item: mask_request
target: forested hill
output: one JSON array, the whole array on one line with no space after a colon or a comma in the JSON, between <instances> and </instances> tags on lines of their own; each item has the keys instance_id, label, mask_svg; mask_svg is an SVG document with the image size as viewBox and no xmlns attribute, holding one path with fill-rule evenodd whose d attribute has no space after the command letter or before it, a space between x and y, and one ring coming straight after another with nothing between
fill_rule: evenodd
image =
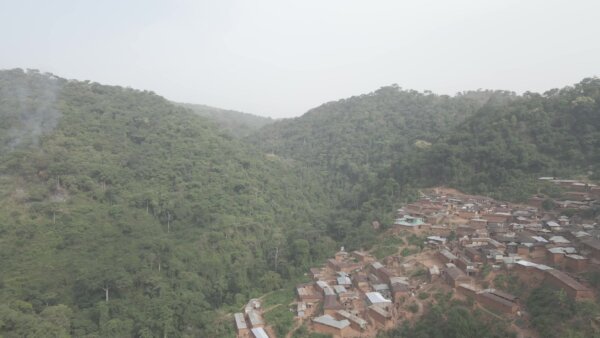
<instances>
[{"instance_id":1,"label":"forested hill","mask_svg":"<svg viewBox=\"0 0 600 338\"><path fill-rule=\"evenodd\" d=\"M229 319L221 319L228 325L221 325L217 309L228 304L239 306L249 298L280 286L282 282L304 272L311 262L329 255L335 245L322 231L322 218L328 208L328 201L310 172L261 153L219 131L207 120L171 103L154 93L59 78L54 75L18 70L0 71L0 233L0 336L7 337L183 337L225 337L225 327L231 327Z\"/></svg>"},{"instance_id":2,"label":"forested hill","mask_svg":"<svg viewBox=\"0 0 600 338\"><path fill-rule=\"evenodd\" d=\"M341 167L347 162L358 165L375 165L382 161L390 163L389 155L395 150L399 152L411 147L416 140L432 141L438 136L439 132L457 124L475 111L489 99L493 92L471 92L453 97L403 90L395 85L381 88L375 92L327 103L309 111L301 117L278 121L264 128L252 138L264 150L280 155L284 155L313 164L324 166L330 165Z\"/></svg>"},{"instance_id":3,"label":"forested hill","mask_svg":"<svg viewBox=\"0 0 600 338\"><path fill-rule=\"evenodd\" d=\"M477 113L443 136L428 149L416 149L407 156L399 159L392 170L392 176L400 185L409 183L427 186L443 184L482 194L491 194L503 199L523 200L536 191L535 178L540 175L567 177L580 175L600 179L600 78L588 78L572 86L548 91L542 94L527 93L507 102L490 102L482 107Z\"/></svg>"},{"instance_id":4,"label":"forested hill","mask_svg":"<svg viewBox=\"0 0 600 338\"><path fill-rule=\"evenodd\" d=\"M297 118L278 121L264 127L248 139L267 153L293 159L305 166L319 171L324 179L324 185L339 213L338 217L332 218L328 224L329 234L350 247L361 244L357 237L364 238L372 220L390 222L382 219L391 213L398 198L411 198L416 192L408 183L400 187L389 175L391 165L415 149L423 149L476 112L488 102L508 102L514 98L514 93L502 91L474 91L448 96L402 89L393 84L367 94L324 104Z\"/></svg>"},{"instance_id":5,"label":"forested hill","mask_svg":"<svg viewBox=\"0 0 600 338\"><path fill-rule=\"evenodd\" d=\"M274 120L268 117L264 117L236 111L217 108L204 105L183 103L179 103L177 104L189 109L195 113L213 120L222 128L232 136L238 138L242 138L249 135L266 125L274 122Z\"/></svg>"},{"instance_id":6,"label":"forested hill","mask_svg":"<svg viewBox=\"0 0 600 338\"><path fill-rule=\"evenodd\" d=\"M512 97L512 93L488 91L466 92L453 97L409 90L403 90L396 85L381 88L372 93L328 103L311 110L301 117L279 121L268 125L249 138L266 152L298 160L318 168L337 184L344 188L389 165L396 159L415 146L425 146L439 137L443 133L473 114L492 97L504 101Z\"/></svg>"}]
</instances>

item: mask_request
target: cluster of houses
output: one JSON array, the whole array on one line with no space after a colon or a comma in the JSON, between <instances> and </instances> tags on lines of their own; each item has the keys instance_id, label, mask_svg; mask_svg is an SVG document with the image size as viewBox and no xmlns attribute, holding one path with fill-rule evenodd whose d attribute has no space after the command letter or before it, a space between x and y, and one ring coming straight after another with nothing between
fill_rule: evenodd
<instances>
[{"instance_id":1,"label":"cluster of houses","mask_svg":"<svg viewBox=\"0 0 600 338\"><path fill-rule=\"evenodd\" d=\"M554 177L540 177L539 180L552 183L561 188L563 192L561 198L556 199L552 199L553 207L559 210L574 209L579 210L583 210L591 208L595 202L600 200L600 187L595 184L587 182L582 182L578 180L559 179ZM529 203L539 208L542 208L542 204L548 199L544 196L540 195L536 195L530 199Z\"/></svg>"},{"instance_id":2,"label":"cluster of houses","mask_svg":"<svg viewBox=\"0 0 600 338\"><path fill-rule=\"evenodd\" d=\"M311 282L297 285L296 289L297 299L297 316L302 319L306 319L313 331L318 333L329 334L335 337L375 337L378 330L393 328L406 314L401 307L402 303L410 297L414 296L414 289L411 285L408 277L401 276L397 269L382 264L369 254L361 251L347 252L341 249L323 268L310 268Z\"/></svg>"},{"instance_id":3,"label":"cluster of houses","mask_svg":"<svg viewBox=\"0 0 600 338\"><path fill-rule=\"evenodd\" d=\"M488 197L463 194L455 190L440 188L424 192L418 201L408 204L397 210L397 217L390 232L398 234L413 233L430 249L410 256L426 273L430 287L453 289L457 297L466 297L476 301L477 305L506 316L517 316L521 314L521 302L519 297L490 286L485 277L491 270L496 274L511 274L530 287L544 284L562 291L573 300L593 299L596 295L582 276L584 272L600 270L600 227L597 219L583 219L577 216L565 217L564 208L584 209L594 207L600 200L600 188L592 184L552 178L540 178L561 186L569 200L551 200L553 207L547 208L548 198L535 196L525 205L500 202ZM418 301L414 292L426 284L415 278L407 278L406 262L401 254L389 256L379 262L369 253L361 251L346 252L343 248L322 267L311 268L309 272L312 282L296 285L296 320L306 323L311 331L339 337L376 337L378 331L390 329L413 316L406 308ZM259 302L252 299L243 312L234 315L239 337L273 337L263 323Z\"/></svg>"},{"instance_id":4,"label":"cluster of houses","mask_svg":"<svg viewBox=\"0 0 600 338\"><path fill-rule=\"evenodd\" d=\"M399 209L396 224L397 229L408 230L426 236L428 244L436 248L437 264L428 267L430 280L442 279L459 293L471 297L482 305L503 313L514 314L519 311L518 298L503 291L480 287L482 271L486 267L514 274L529 286L534 287L543 283L561 290L574 300L593 299L595 294L582 277L580 273L600 269L600 230L595 220L586 220L576 217L560 216L560 210L545 211L537 205L516 205L499 202L487 197L466 195L442 189L434 189L418 201ZM558 184L568 182L588 191L597 191L595 186L573 181L557 180ZM588 201L592 206L595 201Z\"/></svg>"},{"instance_id":5,"label":"cluster of houses","mask_svg":"<svg viewBox=\"0 0 600 338\"><path fill-rule=\"evenodd\" d=\"M265 328L265 323L262 314L261 302L257 299L251 299L244 308L244 312L236 313L234 315L235 325L238 338L269 338L270 336Z\"/></svg>"}]
</instances>

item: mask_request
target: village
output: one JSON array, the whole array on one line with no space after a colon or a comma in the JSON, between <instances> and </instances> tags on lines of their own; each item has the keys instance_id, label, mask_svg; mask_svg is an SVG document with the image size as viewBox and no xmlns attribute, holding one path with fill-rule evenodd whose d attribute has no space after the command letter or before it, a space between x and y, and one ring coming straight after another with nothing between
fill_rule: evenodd
<instances>
[{"instance_id":1,"label":"village","mask_svg":"<svg viewBox=\"0 0 600 338\"><path fill-rule=\"evenodd\" d=\"M413 321L425 311L426 301L433 292L451 293L456 299L468 299L491 315L509 319L526 318L527 312L520 296L494 286L512 277L527 288L534 288L543 284L562 292L575 301L596 299L595 292L581 275L586 272L600 270L600 229L596 219L585 219L580 216L582 212L595 206L600 199L600 186L575 180L563 180L544 176L540 180L554 184L562 189L561 199L554 199L547 196L534 196L525 204L504 203L488 197L467 195L452 189L438 188L422 191L420 200L397 209L395 223L386 234L390 237L419 239L420 250L398 252L378 259L371 253L363 251L347 252L343 247L323 266L311 268L307 273L312 281L295 286L296 301L291 306L298 324L305 323L312 332L328 334L334 337L376 337L379 331L390 329L406 321ZM234 318L238 337L275 338L273 330L267 326L261 316L260 300L251 300L242 313L235 313Z\"/></svg>"}]
</instances>

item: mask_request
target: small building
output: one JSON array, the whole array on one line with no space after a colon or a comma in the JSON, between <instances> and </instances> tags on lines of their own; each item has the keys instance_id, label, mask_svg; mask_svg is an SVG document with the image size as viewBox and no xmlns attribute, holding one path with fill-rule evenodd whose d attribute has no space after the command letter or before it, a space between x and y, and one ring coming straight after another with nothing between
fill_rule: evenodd
<instances>
[{"instance_id":1,"label":"small building","mask_svg":"<svg viewBox=\"0 0 600 338\"><path fill-rule=\"evenodd\" d=\"M350 277L347 276L349 275L342 275L344 276L337 277L336 282L337 280L337 284L343 286L348 287L352 285L352 282Z\"/></svg>"},{"instance_id":2,"label":"small building","mask_svg":"<svg viewBox=\"0 0 600 338\"><path fill-rule=\"evenodd\" d=\"M457 292L471 298L476 299L477 294L480 290L469 284L462 283L457 286Z\"/></svg>"},{"instance_id":3,"label":"small building","mask_svg":"<svg viewBox=\"0 0 600 338\"><path fill-rule=\"evenodd\" d=\"M592 238L587 238L589 239L582 240L581 243L582 250L589 252L590 256L596 260L600 260L600 240L599 240Z\"/></svg>"},{"instance_id":4,"label":"small building","mask_svg":"<svg viewBox=\"0 0 600 338\"><path fill-rule=\"evenodd\" d=\"M234 317L236 328L238 338L245 338L249 336L249 330L243 313L236 313L235 312Z\"/></svg>"},{"instance_id":5,"label":"small building","mask_svg":"<svg viewBox=\"0 0 600 338\"><path fill-rule=\"evenodd\" d=\"M264 322L261 314L256 310L252 310L247 313L250 324L252 328L262 327L264 326Z\"/></svg>"},{"instance_id":6,"label":"small building","mask_svg":"<svg viewBox=\"0 0 600 338\"><path fill-rule=\"evenodd\" d=\"M313 328L315 332L325 334L330 334L334 336L339 338L348 336L350 332L351 328L350 323L347 319L339 320L330 315L326 314L322 316L313 319Z\"/></svg>"},{"instance_id":7,"label":"small building","mask_svg":"<svg viewBox=\"0 0 600 338\"><path fill-rule=\"evenodd\" d=\"M353 251L352 253L352 257L354 257L358 262L363 263L368 263L373 262L375 261L375 257L368 253L363 251Z\"/></svg>"},{"instance_id":8,"label":"small building","mask_svg":"<svg viewBox=\"0 0 600 338\"><path fill-rule=\"evenodd\" d=\"M408 228L418 229L422 225L425 223L423 219L419 217L414 217L406 215L401 218L396 219L394 223L396 225Z\"/></svg>"},{"instance_id":9,"label":"small building","mask_svg":"<svg viewBox=\"0 0 600 338\"><path fill-rule=\"evenodd\" d=\"M382 294L378 292L367 292L365 294L368 306L369 305L374 305L379 306L386 307L391 304L391 301L385 298L384 298Z\"/></svg>"},{"instance_id":10,"label":"small building","mask_svg":"<svg viewBox=\"0 0 600 338\"><path fill-rule=\"evenodd\" d=\"M513 269L520 279L533 286L538 285L545 279L545 271L553 269L550 267L545 265L539 264L524 260L519 260L513 265Z\"/></svg>"},{"instance_id":11,"label":"small building","mask_svg":"<svg viewBox=\"0 0 600 338\"><path fill-rule=\"evenodd\" d=\"M386 283L389 283L391 278L394 276L394 272L389 269L385 267L379 268L376 272L377 277L382 281Z\"/></svg>"},{"instance_id":12,"label":"small building","mask_svg":"<svg viewBox=\"0 0 600 338\"><path fill-rule=\"evenodd\" d=\"M443 263L453 263L457 260L457 256L450 252L449 250L445 249L441 249L441 250L437 252L437 258Z\"/></svg>"},{"instance_id":13,"label":"small building","mask_svg":"<svg viewBox=\"0 0 600 338\"><path fill-rule=\"evenodd\" d=\"M386 329L393 327L393 317L390 312L386 310L386 309L376 305L370 305L368 308L368 314L375 324L377 326L384 327L382 328Z\"/></svg>"},{"instance_id":14,"label":"small building","mask_svg":"<svg viewBox=\"0 0 600 338\"><path fill-rule=\"evenodd\" d=\"M321 277L322 273L322 269L320 268L310 268L309 273L310 277L314 280L319 280Z\"/></svg>"},{"instance_id":15,"label":"small building","mask_svg":"<svg viewBox=\"0 0 600 338\"><path fill-rule=\"evenodd\" d=\"M328 315L333 315L339 310L343 310L344 308L338 300L338 299L337 295L333 294L335 295L326 295L324 299L323 308L324 313Z\"/></svg>"},{"instance_id":16,"label":"small building","mask_svg":"<svg viewBox=\"0 0 600 338\"><path fill-rule=\"evenodd\" d=\"M475 262L482 262L482 256L480 251L473 247L466 247L464 250L464 254L470 261Z\"/></svg>"},{"instance_id":17,"label":"small building","mask_svg":"<svg viewBox=\"0 0 600 338\"><path fill-rule=\"evenodd\" d=\"M558 265L562 265L564 258L565 253L562 247L554 247L552 248L547 248L547 256L546 254L548 264L556 266Z\"/></svg>"},{"instance_id":18,"label":"small building","mask_svg":"<svg viewBox=\"0 0 600 338\"><path fill-rule=\"evenodd\" d=\"M518 310L518 304L501 297L496 294L487 291L483 291L477 294L477 300L480 304L489 309L499 312L509 314L515 314Z\"/></svg>"},{"instance_id":19,"label":"small building","mask_svg":"<svg viewBox=\"0 0 600 338\"><path fill-rule=\"evenodd\" d=\"M440 276L440 271L436 264L432 266L427 269L429 280L431 282L432 282L436 281Z\"/></svg>"},{"instance_id":20,"label":"small building","mask_svg":"<svg viewBox=\"0 0 600 338\"><path fill-rule=\"evenodd\" d=\"M318 292L313 286L313 283L307 283L305 284L300 284L296 286L296 292L299 300L301 301L314 303L319 301L323 299L323 294L320 287Z\"/></svg>"},{"instance_id":21,"label":"small building","mask_svg":"<svg viewBox=\"0 0 600 338\"><path fill-rule=\"evenodd\" d=\"M546 271L546 277L545 282L553 286L564 290L569 297L576 300L589 299L593 299L594 297L593 291L580 283L565 273L559 270L553 269Z\"/></svg>"},{"instance_id":22,"label":"small building","mask_svg":"<svg viewBox=\"0 0 600 338\"><path fill-rule=\"evenodd\" d=\"M254 338L269 338L269 337L265 330L261 327L256 327L258 328L252 328L251 331L253 335Z\"/></svg>"},{"instance_id":23,"label":"small building","mask_svg":"<svg viewBox=\"0 0 600 338\"><path fill-rule=\"evenodd\" d=\"M564 258L565 265L565 269L570 272L576 273L580 273L586 271L587 272L589 259L586 257L574 254L567 254Z\"/></svg>"},{"instance_id":24,"label":"small building","mask_svg":"<svg viewBox=\"0 0 600 338\"><path fill-rule=\"evenodd\" d=\"M258 299L251 299L246 305L244 309L244 311L247 315L250 311L256 310L259 310L261 307L261 301Z\"/></svg>"},{"instance_id":25,"label":"small building","mask_svg":"<svg viewBox=\"0 0 600 338\"><path fill-rule=\"evenodd\" d=\"M391 287L391 290L392 298L395 303L399 303L403 301L410 294L411 290L409 285L404 283L393 283Z\"/></svg>"},{"instance_id":26,"label":"small building","mask_svg":"<svg viewBox=\"0 0 600 338\"><path fill-rule=\"evenodd\" d=\"M348 254L344 249L344 247L342 247L339 252L336 253L334 257L335 257L334 259L339 262L341 262L345 260L348 256Z\"/></svg>"},{"instance_id":27,"label":"small building","mask_svg":"<svg viewBox=\"0 0 600 338\"><path fill-rule=\"evenodd\" d=\"M350 323L351 328L359 332L360 332L364 331L367 327L368 324L367 321L345 310L339 310L336 314L336 318L339 320L348 320Z\"/></svg>"},{"instance_id":28,"label":"small building","mask_svg":"<svg viewBox=\"0 0 600 338\"><path fill-rule=\"evenodd\" d=\"M459 284L468 283L470 280L468 276L464 274L461 270L454 265L455 264L448 263L446 267L443 271L443 277L446 282L455 289Z\"/></svg>"},{"instance_id":29,"label":"small building","mask_svg":"<svg viewBox=\"0 0 600 338\"><path fill-rule=\"evenodd\" d=\"M362 274L354 274L352 277L352 284L355 288L360 290L364 292L368 291L369 285L368 277L366 275Z\"/></svg>"},{"instance_id":30,"label":"small building","mask_svg":"<svg viewBox=\"0 0 600 338\"><path fill-rule=\"evenodd\" d=\"M333 288L335 292L338 296L347 292L347 289L342 285L334 285Z\"/></svg>"}]
</instances>

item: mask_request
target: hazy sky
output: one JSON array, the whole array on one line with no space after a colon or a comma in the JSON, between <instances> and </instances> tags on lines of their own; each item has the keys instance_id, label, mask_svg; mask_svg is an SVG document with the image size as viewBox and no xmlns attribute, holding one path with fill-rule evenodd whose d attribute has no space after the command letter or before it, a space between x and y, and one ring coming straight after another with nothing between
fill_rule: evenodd
<instances>
[{"instance_id":1,"label":"hazy sky","mask_svg":"<svg viewBox=\"0 0 600 338\"><path fill-rule=\"evenodd\" d=\"M276 0L254 1L166 1L0 0L0 68L35 68L65 77L151 90L172 100L204 104L275 117L297 116L322 103L372 91L382 86L397 83L402 87L451 94L464 90L481 88L542 91L575 83L585 77L600 75L600 1L525 1L428 1Z\"/></svg>"}]
</instances>

